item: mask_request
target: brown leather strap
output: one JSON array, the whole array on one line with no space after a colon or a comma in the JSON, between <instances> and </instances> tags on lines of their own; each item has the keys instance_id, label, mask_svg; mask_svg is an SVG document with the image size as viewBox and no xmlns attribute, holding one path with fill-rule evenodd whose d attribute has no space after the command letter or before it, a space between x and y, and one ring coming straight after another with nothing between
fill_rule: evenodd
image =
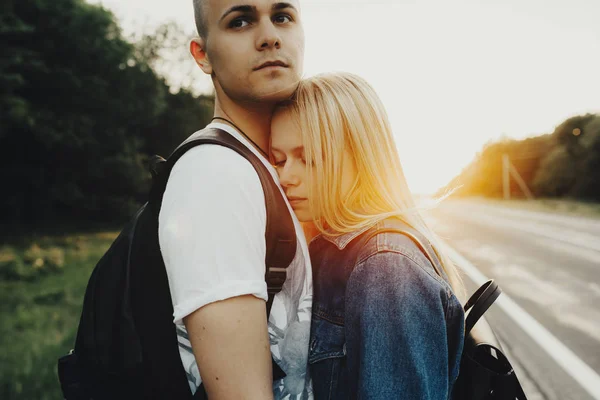
<instances>
[{"instance_id":1,"label":"brown leather strap","mask_svg":"<svg viewBox=\"0 0 600 400\"><path fill-rule=\"evenodd\" d=\"M171 171L176 162L189 150L194 147L205 144L213 144L223 146L235 151L251 163L259 176L264 191L267 216L265 236L267 246L266 257L266 269L265 280L267 284L268 297L267 306L267 315L269 315L273 300L275 295L280 292L287 275L287 268L295 256L297 243L294 224L288 208L280 191L271 174L260 159L246 146L226 131L215 128L207 128L200 135L181 144L166 160L154 157L151 161L151 170L154 180L150 198L150 203L156 214L158 213L166 185Z\"/></svg>"}]
</instances>

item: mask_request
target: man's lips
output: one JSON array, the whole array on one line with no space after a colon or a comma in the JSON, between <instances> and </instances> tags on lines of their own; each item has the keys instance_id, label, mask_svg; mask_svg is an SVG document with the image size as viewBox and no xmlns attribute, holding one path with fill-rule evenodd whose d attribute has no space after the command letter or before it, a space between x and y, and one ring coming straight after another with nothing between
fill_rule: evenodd
<instances>
[{"instance_id":1,"label":"man's lips","mask_svg":"<svg viewBox=\"0 0 600 400\"><path fill-rule=\"evenodd\" d=\"M254 71L269 67L280 67L287 68L288 66L285 62L277 60L275 61L268 61L254 68Z\"/></svg>"}]
</instances>

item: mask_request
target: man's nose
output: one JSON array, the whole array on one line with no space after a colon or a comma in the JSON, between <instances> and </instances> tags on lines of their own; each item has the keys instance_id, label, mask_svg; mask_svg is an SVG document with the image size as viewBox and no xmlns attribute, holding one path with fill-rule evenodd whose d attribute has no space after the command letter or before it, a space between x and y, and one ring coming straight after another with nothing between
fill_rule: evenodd
<instances>
[{"instance_id":1,"label":"man's nose","mask_svg":"<svg viewBox=\"0 0 600 400\"><path fill-rule=\"evenodd\" d=\"M262 29L260 29L259 38L258 37L257 48L260 50L272 49L273 48L279 49L281 46L281 38L279 34L278 30L271 20L262 24Z\"/></svg>"}]
</instances>

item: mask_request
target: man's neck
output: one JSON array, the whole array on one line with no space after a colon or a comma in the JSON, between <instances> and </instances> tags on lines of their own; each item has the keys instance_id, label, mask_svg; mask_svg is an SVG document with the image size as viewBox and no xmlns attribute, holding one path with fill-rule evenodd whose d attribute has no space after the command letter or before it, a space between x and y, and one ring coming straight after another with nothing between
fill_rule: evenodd
<instances>
[{"instance_id":1,"label":"man's neck","mask_svg":"<svg viewBox=\"0 0 600 400\"><path fill-rule=\"evenodd\" d=\"M249 104L239 104L234 102L225 96L221 98L217 95L215 101L215 109L214 116L226 119L236 125L238 129L242 130L244 135L251 139L264 153L268 153L270 128L273 108L273 105L263 103Z\"/></svg>"}]
</instances>

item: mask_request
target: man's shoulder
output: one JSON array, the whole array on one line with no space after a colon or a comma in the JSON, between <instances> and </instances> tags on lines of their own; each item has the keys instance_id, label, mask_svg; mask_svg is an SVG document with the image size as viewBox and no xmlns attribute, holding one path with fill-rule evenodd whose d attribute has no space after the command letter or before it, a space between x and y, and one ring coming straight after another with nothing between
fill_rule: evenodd
<instances>
[{"instance_id":1,"label":"man's shoulder","mask_svg":"<svg viewBox=\"0 0 600 400\"><path fill-rule=\"evenodd\" d=\"M224 171L241 168L242 169L255 170L251 162L243 155L227 146L214 143L206 143L191 148L185 152L175 164L172 173L177 169L182 169L182 166L195 169L200 168L203 170L215 168L219 168ZM215 128L209 125L203 129L195 132L182 142L178 148L189 142L199 139L213 131ZM235 136L226 130L220 129L221 131L237 140ZM241 141L239 146L245 146Z\"/></svg>"},{"instance_id":2,"label":"man's shoulder","mask_svg":"<svg viewBox=\"0 0 600 400\"><path fill-rule=\"evenodd\" d=\"M240 139L240 134L233 128L229 126L222 124L216 124L212 123L201 129L196 131L187 137L179 146L179 147L183 145L188 142L192 141L196 139L200 139L204 136L207 136L217 134L222 134L228 137L233 138L240 142L240 145L244 146L244 143Z\"/></svg>"},{"instance_id":3,"label":"man's shoulder","mask_svg":"<svg viewBox=\"0 0 600 400\"><path fill-rule=\"evenodd\" d=\"M175 164L171 172L171 177L182 174L186 175L191 174L196 176L209 174L214 175L228 176L234 178L245 178L258 174L251 162L245 157L236 151L223 145L209 143L196 146L186 151Z\"/></svg>"},{"instance_id":4,"label":"man's shoulder","mask_svg":"<svg viewBox=\"0 0 600 400\"><path fill-rule=\"evenodd\" d=\"M176 199L179 204L183 199L192 197L201 198L203 202L217 201L226 202L222 199L236 199L253 204L257 203L264 204L264 189L259 177L259 173L248 159L233 149L217 144L210 144L206 143L190 148L177 160L170 173L165 192L165 199ZM185 142L201 137L207 128L193 133Z\"/></svg>"},{"instance_id":5,"label":"man's shoulder","mask_svg":"<svg viewBox=\"0 0 600 400\"><path fill-rule=\"evenodd\" d=\"M249 208L264 206L264 191L257 172L249 161L233 150L217 144L202 144L188 150L174 165L169 175L163 198L161 213L163 219L171 215L179 215L184 209L189 219L193 215L202 214L201 208L208 206L212 211L227 209L229 214L237 212L247 212Z\"/></svg>"},{"instance_id":6,"label":"man's shoulder","mask_svg":"<svg viewBox=\"0 0 600 400\"><path fill-rule=\"evenodd\" d=\"M196 131L187 137L181 144L183 144L192 140L197 139L208 133L210 131L214 129L215 128L210 125L208 125L202 129Z\"/></svg>"},{"instance_id":7,"label":"man's shoulder","mask_svg":"<svg viewBox=\"0 0 600 400\"><path fill-rule=\"evenodd\" d=\"M186 196L192 193L205 199L208 197L241 196L248 200L262 201L264 197L262 185L257 172L249 160L230 148L215 144L202 144L187 151L174 165L169 176L165 192L167 198L173 196L177 197L186 192Z\"/></svg>"}]
</instances>

